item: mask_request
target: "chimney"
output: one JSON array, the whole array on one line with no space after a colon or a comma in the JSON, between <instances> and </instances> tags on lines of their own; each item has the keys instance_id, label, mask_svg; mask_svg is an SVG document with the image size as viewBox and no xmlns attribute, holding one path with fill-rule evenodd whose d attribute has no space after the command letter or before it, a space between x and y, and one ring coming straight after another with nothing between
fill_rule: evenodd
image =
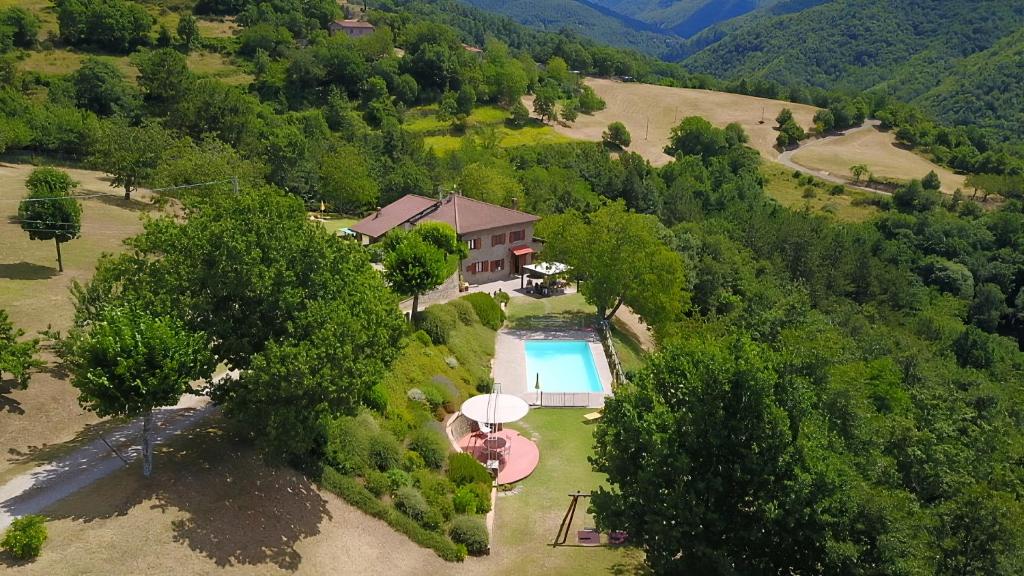
<instances>
[{"instance_id":1,"label":"chimney","mask_svg":"<svg viewBox=\"0 0 1024 576\"><path fill-rule=\"evenodd\" d=\"M518 210L518 201L516 197L512 197L514 198L511 198L511 207L514 209Z\"/></svg>"},{"instance_id":2,"label":"chimney","mask_svg":"<svg viewBox=\"0 0 1024 576\"><path fill-rule=\"evenodd\" d=\"M378 206L374 214L374 219L377 219L380 215L382 210L381 207Z\"/></svg>"}]
</instances>

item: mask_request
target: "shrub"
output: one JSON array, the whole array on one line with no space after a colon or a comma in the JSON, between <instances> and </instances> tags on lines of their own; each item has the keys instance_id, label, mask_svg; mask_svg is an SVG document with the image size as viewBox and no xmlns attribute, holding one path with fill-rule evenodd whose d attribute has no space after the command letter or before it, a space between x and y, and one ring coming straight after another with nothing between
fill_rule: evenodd
<instances>
[{"instance_id":1,"label":"shrub","mask_svg":"<svg viewBox=\"0 0 1024 576\"><path fill-rule=\"evenodd\" d=\"M445 477L431 470L423 469L412 474L412 478L415 486L419 488L421 492L428 496L432 494L449 495L454 492L455 488L451 482Z\"/></svg>"},{"instance_id":2,"label":"shrub","mask_svg":"<svg viewBox=\"0 0 1024 576\"><path fill-rule=\"evenodd\" d=\"M508 304L510 300L510 295L506 292L500 291L494 295L494 299L498 304L503 306Z\"/></svg>"},{"instance_id":3,"label":"shrub","mask_svg":"<svg viewBox=\"0 0 1024 576\"><path fill-rule=\"evenodd\" d=\"M409 445L410 449L420 454L425 464L430 468L437 470L441 469L448 453L448 445L438 433L426 428L421 428L414 433Z\"/></svg>"},{"instance_id":4,"label":"shrub","mask_svg":"<svg viewBox=\"0 0 1024 576\"><path fill-rule=\"evenodd\" d=\"M431 549L443 559L450 562L461 561L465 558L467 551L464 545L454 543L443 535L425 529L409 518L399 513L392 507L381 501L351 477L345 476L331 468L326 468L321 481L324 487L341 497L347 502L369 515L382 520L420 545Z\"/></svg>"},{"instance_id":5,"label":"shrub","mask_svg":"<svg viewBox=\"0 0 1024 576\"><path fill-rule=\"evenodd\" d=\"M382 414L386 412L388 404L386 392L381 385L376 385L369 389L364 400L365 405L375 411Z\"/></svg>"},{"instance_id":6,"label":"shrub","mask_svg":"<svg viewBox=\"0 0 1024 576\"><path fill-rule=\"evenodd\" d=\"M28 560L38 556L47 537L47 531L45 525L45 517L38 515L29 515L14 520L10 525L5 534L0 546L18 560Z\"/></svg>"},{"instance_id":7,"label":"shrub","mask_svg":"<svg viewBox=\"0 0 1024 576\"><path fill-rule=\"evenodd\" d=\"M629 147L631 143L631 136L624 124L620 122L612 122L602 134L602 140L607 143L624 148Z\"/></svg>"},{"instance_id":8,"label":"shrub","mask_svg":"<svg viewBox=\"0 0 1024 576\"><path fill-rule=\"evenodd\" d=\"M505 315L498 303L494 298L485 293L472 293L459 299L470 303L475 311L477 316L482 324L493 330L499 330L505 321Z\"/></svg>"},{"instance_id":9,"label":"shrub","mask_svg":"<svg viewBox=\"0 0 1024 576\"><path fill-rule=\"evenodd\" d=\"M417 323L418 327L428 335L433 343L439 345L448 343L451 334L457 326L458 322L457 314L452 307L445 305L434 305L424 310L418 314Z\"/></svg>"},{"instance_id":10,"label":"shrub","mask_svg":"<svg viewBox=\"0 0 1024 576\"><path fill-rule=\"evenodd\" d=\"M488 376L482 376L477 379L475 386L476 391L481 394L486 394L492 392L494 387L494 381L492 377Z\"/></svg>"},{"instance_id":11,"label":"shrub","mask_svg":"<svg viewBox=\"0 0 1024 576\"><path fill-rule=\"evenodd\" d=\"M472 455L466 453L458 452L449 454L448 463L448 469L447 474L449 479L457 486L461 486L474 483L490 484L492 480L491 476L487 469L475 459Z\"/></svg>"},{"instance_id":12,"label":"shrub","mask_svg":"<svg viewBox=\"0 0 1024 576\"><path fill-rule=\"evenodd\" d=\"M336 419L329 424L327 430L327 439L326 456L329 463L343 473L348 474L358 474L370 467L370 461L369 454L371 446L378 429L375 421L367 415L361 415L357 417L341 417Z\"/></svg>"},{"instance_id":13,"label":"shrub","mask_svg":"<svg viewBox=\"0 0 1024 576\"><path fill-rule=\"evenodd\" d=\"M414 451L406 451L402 458L401 468L410 473L425 467L425 463L423 457L418 453Z\"/></svg>"},{"instance_id":14,"label":"shrub","mask_svg":"<svg viewBox=\"0 0 1024 576\"><path fill-rule=\"evenodd\" d=\"M456 489L453 499L454 511L461 514L485 514L491 510L490 493L490 486L478 483L473 483L462 486Z\"/></svg>"},{"instance_id":15,"label":"shrub","mask_svg":"<svg viewBox=\"0 0 1024 576\"><path fill-rule=\"evenodd\" d=\"M381 496L390 492L391 490L391 483L387 474L374 470L370 470L365 477L365 483L366 489L376 496Z\"/></svg>"},{"instance_id":16,"label":"shrub","mask_svg":"<svg viewBox=\"0 0 1024 576\"><path fill-rule=\"evenodd\" d=\"M398 441L388 431L379 431L372 436L368 453L369 464L378 470L385 471L398 467L401 461L402 455L402 448Z\"/></svg>"},{"instance_id":17,"label":"shrub","mask_svg":"<svg viewBox=\"0 0 1024 576\"><path fill-rule=\"evenodd\" d=\"M440 514L432 509L421 492L415 488L409 486L398 489L394 496L394 503L397 509L405 514L426 528L431 529L436 529L441 525Z\"/></svg>"},{"instance_id":18,"label":"shrub","mask_svg":"<svg viewBox=\"0 0 1024 576\"><path fill-rule=\"evenodd\" d=\"M463 544L469 553L474 555L478 555L487 553L489 549L489 535L485 524L483 520L479 518L470 516L460 516L453 521L449 534L452 540L459 544Z\"/></svg>"},{"instance_id":19,"label":"shrub","mask_svg":"<svg viewBox=\"0 0 1024 576\"><path fill-rule=\"evenodd\" d=\"M455 511L451 495L445 492L429 493L424 492L424 496L433 511L440 517L442 522L450 520L454 515ZM437 522L439 527L441 522Z\"/></svg>"},{"instance_id":20,"label":"shrub","mask_svg":"<svg viewBox=\"0 0 1024 576\"><path fill-rule=\"evenodd\" d=\"M431 346L433 343L429 334L422 330L418 330L413 333L413 338L417 341L425 346Z\"/></svg>"},{"instance_id":21,"label":"shrub","mask_svg":"<svg viewBox=\"0 0 1024 576\"><path fill-rule=\"evenodd\" d=\"M434 386L423 386L421 389L428 404L434 410L444 407L446 400L444 392Z\"/></svg>"},{"instance_id":22,"label":"shrub","mask_svg":"<svg viewBox=\"0 0 1024 576\"><path fill-rule=\"evenodd\" d=\"M479 324L480 320L472 304L464 299L458 299L449 303L449 304L455 312L460 323L466 326L471 326Z\"/></svg>"},{"instance_id":23,"label":"shrub","mask_svg":"<svg viewBox=\"0 0 1024 576\"><path fill-rule=\"evenodd\" d=\"M385 475L388 481L390 492L396 492L402 488L412 486L412 477L406 472L397 468L386 471Z\"/></svg>"}]
</instances>

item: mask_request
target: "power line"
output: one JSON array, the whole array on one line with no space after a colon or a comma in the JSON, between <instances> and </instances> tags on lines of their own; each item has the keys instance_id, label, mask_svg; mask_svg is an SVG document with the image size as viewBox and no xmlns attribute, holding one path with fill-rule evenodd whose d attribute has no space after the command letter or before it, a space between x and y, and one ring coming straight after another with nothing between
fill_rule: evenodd
<instances>
[{"instance_id":1,"label":"power line","mask_svg":"<svg viewBox=\"0 0 1024 576\"><path fill-rule=\"evenodd\" d=\"M57 197L29 198L14 200L8 199L0 200L5 202L16 203L40 201L76 199L102 197L113 197L117 195L101 193L86 195L72 195Z\"/></svg>"}]
</instances>

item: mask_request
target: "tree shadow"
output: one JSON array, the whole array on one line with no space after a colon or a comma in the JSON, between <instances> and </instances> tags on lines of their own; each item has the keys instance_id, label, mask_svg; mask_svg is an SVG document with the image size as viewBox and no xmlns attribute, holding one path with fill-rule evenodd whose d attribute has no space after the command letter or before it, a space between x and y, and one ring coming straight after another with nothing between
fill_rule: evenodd
<instances>
[{"instance_id":1,"label":"tree shadow","mask_svg":"<svg viewBox=\"0 0 1024 576\"><path fill-rule=\"evenodd\" d=\"M25 410L21 406L21 402L8 396L14 389L15 380L11 379L7 380L0 379L0 413L9 413L20 416L25 414Z\"/></svg>"},{"instance_id":2,"label":"tree shadow","mask_svg":"<svg viewBox=\"0 0 1024 576\"><path fill-rule=\"evenodd\" d=\"M160 209L156 204L142 200L134 197L130 200L125 200L122 194L102 194L89 199L108 206L138 212L152 212Z\"/></svg>"},{"instance_id":3,"label":"tree shadow","mask_svg":"<svg viewBox=\"0 0 1024 576\"><path fill-rule=\"evenodd\" d=\"M26 566L32 563L36 559L21 560L14 558L14 556L7 552L0 550L0 567L11 568Z\"/></svg>"},{"instance_id":4,"label":"tree shadow","mask_svg":"<svg viewBox=\"0 0 1024 576\"><path fill-rule=\"evenodd\" d=\"M54 278L58 275L58 271L56 267L45 266L28 262L22 261L15 263L6 263L0 264L0 278L4 279L19 280L42 280Z\"/></svg>"},{"instance_id":5,"label":"tree shadow","mask_svg":"<svg viewBox=\"0 0 1024 576\"><path fill-rule=\"evenodd\" d=\"M182 511L187 516L172 522L173 539L212 561L219 567L271 564L282 570L296 571L303 560L294 547L299 541L319 534L321 522L331 517L326 501L307 478L288 468L272 468L260 462L253 448L221 420L215 418L210 426L185 432L159 447L155 455L153 476L147 480L141 475L141 463L137 460L90 487L46 509L46 515L53 519L69 519L87 523L99 519L127 515L140 504L162 512Z\"/></svg>"}]
</instances>

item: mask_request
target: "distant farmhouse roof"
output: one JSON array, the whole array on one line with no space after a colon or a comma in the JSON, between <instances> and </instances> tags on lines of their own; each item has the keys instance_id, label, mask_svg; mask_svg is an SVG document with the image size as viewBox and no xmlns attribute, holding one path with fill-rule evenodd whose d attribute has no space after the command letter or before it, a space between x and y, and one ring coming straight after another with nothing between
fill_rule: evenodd
<instances>
[{"instance_id":1,"label":"distant farmhouse roof","mask_svg":"<svg viewBox=\"0 0 1024 576\"><path fill-rule=\"evenodd\" d=\"M334 30L357 29L374 29L374 26L369 22L353 19L348 19L344 20L336 20L328 24L328 28Z\"/></svg>"},{"instance_id":2,"label":"distant farmhouse roof","mask_svg":"<svg viewBox=\"0 0 1024 576\"><path fill-rule=\"evenodd\" d=\"M463 43L462 46L466 51L476 54L481 54L484 52L481 48L467 44Z\"/></svg>"},{"instance_id":3,"label":"distant farmhouse roof","mask_svg":"<svg viewBox=\"0 0 1024 576\"><path fill-rule=\"evenodd\" d=\"M365 218L350 227L355 232L376 239L393 229L408 223L414 225L422 221L434 221L447 223L453 227L459 235L537 221L539 217L520 211L491 204L459 195L451 195L440 201L417 195L406 195Z\"/></svg>"}]
</instances>

